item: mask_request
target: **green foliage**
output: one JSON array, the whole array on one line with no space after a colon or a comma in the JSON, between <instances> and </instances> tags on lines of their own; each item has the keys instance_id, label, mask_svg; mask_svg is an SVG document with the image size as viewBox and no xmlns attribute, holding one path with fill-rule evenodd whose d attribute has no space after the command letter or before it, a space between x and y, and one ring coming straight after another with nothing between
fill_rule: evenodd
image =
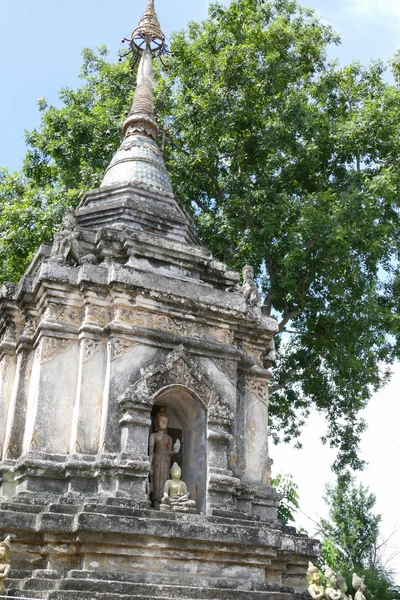
<instances>
[{"instance_id":1,"label":"green foliage","mask_svg":"<svg viewBox=\"0 0 400 600\"><path fill-rule=\"evenodd\" d=\"M381 541L379 529L381 516L374 513L376 499L375 495L362 485L357 486L352 478L342 477L335 486L327 486L325 500L329 506L329 519L321 519L319 526L319 532L323 538L321 550L320 565L321 569L328 566L345 577L350 588L353 571L365 578L369 600L392 600L400 598L400 588L396 586L392 571L384 565L382 555L386 543Z\"/></svg>"},{"instance_id":2,"label":"green foliage","mask_svg":"<svg viewBox=\"0 0 400 600\"><path fill-rule=\"evenodd\" d=\"M294 481L292 475L284 474L279 474L272 480L271 484L282 496L278 510L278 519L282 521L285 524L295 521L295 515L296 511L299 507L298 485Z\"/></svg>"},{"instance_id":3,"label":"green foliage","mask_svg":"<svg viewBox=\"0 0 400 600\"><path fill-rule=\"evenodd\" d=\"M280 332L277 338L278 359L271 388L270 425L275 441L296 439L311 408L326 414L328 426L324 440L339 451L335 467L340 472L346 464L359 469L363 465L357 455L358 441L365 425L357 414L387 378L385 366L400 355L400 328L399 212L400 88L384 82L384 66L378 62L366 67L357 63L341 69L327 60L326 47L339 41L333 30L293 0L234 0L226 8L213 3L207 21L193 24L173 37L167 73L158 73L156 104L159 119L168 125L167 161L175 192L193 213L200 236L218 258L239 269L247 262L254 266L265 297L265 311L279 318ZM120 126L132 100L133 88L128 62L109 64L105 47L96 52L84 50L81 76L84 84L76 90L64 89L60 92L61 107L50 106L41 98L42 126L26 135L28 147L22 175L3 175L0 181L0 198L8 199L0 214L0 253L4 261L0 277L18 280L38 244L49 239L67 205L75 206L86 189L97 186L120 140ZM398 73L398 57L391 66Z\"/></svg>"},{"instance_id":4,"label":"green foliage","mask_svg":"<svg viewBox=\"0 0 400 600\"><path fill-rule=\"evenodd\" d=\"M327 566L334 570L338 568L340 556L340 553L333 539L328 536L323 539L321 546L321 555L319 560L321 568Z\"/></svg>"},{"instance_id":5,"label":"green foliage","mask_svg":"<svg viewBox=\"0 0 400 600\"><path fill-rule=\"evenodd\" d=\"M271 390L270 418L273 437L287 441L297 437L311 407L326 413L329 425L325 440L339 450L336 468L339 473L346 463L357 469L363 466L357 455L357 443L365 425L356 415L386 378L385 369L380 370L381 360L390 363L396 353L386 333L398 333L398 320L390 288L395 276L399 225L397 201L399 186L397 159L399 146L399 90L383 81L384 67L379 62L365 68L357 62L341 70L326 60L326 46L337 40L331 29L317 20L314 14L291 1L234 0L226 9L213 4L208 22L190 24L188 32L175 35L172 45L174 55L163 89L169 89L167 110L171 113L169 163L175 189L184 200L194 203L198 227L203 239L217 256L237 268L247 262L254 264L265 295L266 310L279 317L278 361Z\"/></svg>"},{"instance_id":6,"label":"green foliage","mask_svg":"<svg viewBox=\"0 0 400 600\"><path fill-rule=\"evenodd\" d=\"M4 169L0 169L0 281L16 279L23 274L28 262L32 259L40 244L44 242L51 242L55 225L60 222L62 215L70 202L70 194L65 191L62 195L57 187L40 189L33 184L31 180L17 173L10 174Z\"/></svg>"},{"instance_id":7,"label":"green foliage","mask_svg":"<svg viewBox=\"0 0 400 600\"><path fill-rule=\"evenodd\" d=\"M366 569L362 572L365 577L365 581L368 587L368 591L367 594L368 600L400 600L400 587L395 582L393 574L389 571L381 567L376 567L374 568Z\"/></svg>"},{"instance_id":8,"label":"green foliage","mask_svg":"<svg viewBox=\"0 0 400 600\"><path fill-rule=\"evenodd\" d=\"M325 500L330 507L328 520L321 519L321 528L325 536L335 542L338 553L336 564L341 567L355 570L368 567L375 564L377 539L379 535L380 515L375 515L373 511L376 501L375 495L362 485L356 486L352 480L340 480L336 486L327 486Z\"/></svg>"}]
</instances>

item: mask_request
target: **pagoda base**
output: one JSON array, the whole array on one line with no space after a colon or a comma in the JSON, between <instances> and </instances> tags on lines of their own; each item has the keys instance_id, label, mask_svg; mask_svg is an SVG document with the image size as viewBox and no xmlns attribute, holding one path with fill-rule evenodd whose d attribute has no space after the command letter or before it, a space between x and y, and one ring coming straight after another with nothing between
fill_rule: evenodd
<instances>
[{"instance_id":1,"label":"pagoda base","mask_svg":"<svg viewBox=\"0 0 400 600\"><path fill-rule=\"evenodd\" d=\"M134 502L123 498L91 499L80 500L70 497L41 499L31 494L21 494L0 504L0 535L15 534L12 544L12 572L6 583L9 596L55 600L116 600L126 597L153 599L169 598L239 600L293 600L306 591L305 574L309 560L314 560L318 553L319 542L285 529L278 521L261 521L255 517L230 518L138 509Z\"/></svg>"}]
</instances>

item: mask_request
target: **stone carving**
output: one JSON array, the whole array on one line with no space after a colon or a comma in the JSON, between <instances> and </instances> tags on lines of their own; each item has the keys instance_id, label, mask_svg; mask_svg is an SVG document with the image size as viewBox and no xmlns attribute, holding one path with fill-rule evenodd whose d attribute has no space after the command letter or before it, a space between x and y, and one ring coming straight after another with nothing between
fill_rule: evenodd
<instances>
[{"instance_id":1,"label":"stone carving","mask_svg":"<svg viewBox=\"0 0 400 600\"><path fill-rule=\"evenodd\" d=\"M68 259L76 264L80 264L80 251L78 241L81 233L76 230L77 222L74 211L68 210L64 216L62 222L62 228L60 232L55 233L50 258L51 260L60 264L66 264Z\"/></svg>"},{"instance_id":2,"label":"stone carving","mask_svg":"<svg viewBox=\"0 0 400 600\"><path fill-rule=\"evenodd\" d=\"M248 376L246 378L246 390L257 398L261 402L267 406L268 406L268 384L267 380L253 379Z\"/></svg>"},{"instance_id":3,"label":"stone carving","mask_svg":"<svg viewBox=\"0 0 400 600\"><path fill-rule=\"evenodd\" d=\"M272 466L274 463L273 459L269 458L267 458L266 463L265 482L267 486L271 486L272 480Z\"/></svg>"},{"instance_id":4,"label":"stone carving","mask_svg":"<svg viewBox=\"0 0 400 600\"><path fill-rule=\"evenodd\" d=\"M34 335L36 330L36 324L35 320L31 315L27 314L25 317L24 324L23 336L25 336L30 337Z\"/></svg>"},{"instance_id":5,"label":"stone carving","mask_svg":"<svg viewBox=\"0 0 400 600\"><path fill-rule=\"evenodd\" d=\"M234 415L226 404L222 402L222 399L219 399L219 402L215 402L209 407L208 416L208 423L218 425L222 427L230 427L234 418Z\"/></svg>"},{"instance_id":6,"label":"stone carving","mask_svg":"<svg viewBox=\"0 0 400 600\"><path fill-rule=\"evenodd\" d=\"M163 511L186 512L197 512L195 500L190 500L190 494L188 493L186 484L181 479L181 469L175 461L170 471L172 479L166 481L164 488L164 494L161 500L160 510Z\"/></svg>"},{"instance_id":7,"label":"stone carving","mask_svg":"<svg viewBox=\"0 0 400 600\"><path fill-rule=\"evenodd\" d=\"M165 407L161 407L155 418L156 432L151 434L149 440L149 454L151 481L150 488L154 508L158 509L164 493L164 487L170 472L170 466L171 456L179 452L180 446L179 439L172 448L172 438L167 434L168 421L168 417L165 410Z\"/></svg>"},{"instance_id":8,"label":"stone carving","mask_svg":"<svg viewBox=\"0 0 400 600\"><path fill-rule=\"evenodd\" d=\"M243 275L243 279L242 292L246 300L247 304L254 307L260 307L261 299L259 291L257 286L254 280L254 270L250 265L246 265L242 271Z\"/></svg>"},{"instance_id":9,"label":"stone carving","mask_svg":"<svg viewBox=\"0 0 400 600\"><path fill-rule=\"evenodd\" d=\"M163 362L143 370L142 373L142 380L145 384L146 389L152 394L159 390L160 388L175 384L183 385L195 391L205 408L214 398L216 393L207 376L203 372L200 367L190 356L183 345L182 345L169 354Z\"/></svg>"},{"instance_id":10,"label":"stone carving","mask_svg":"<svg viewBox=\"0 0 400 600\"><path fill-rule=\"evenodd\" d=\"M90 322L95 322L95 323L103 326L107 324L111 319L110 311L106 308L100 306L88 305L86 309L86 320Z\"/></svg>"},{"instance_id":11,"label":"stone carving","mask_svg":"<svg viewBox=\"0 0 400 600\"><path fill-rule=\"evenodd\" d=\"M209 408L209 422L214 422L223 426L230 426L234 417L228 404L223 400L197 362L192 359L182 344L161 362L141 370L141 377L122 394L119 400L121 405L128 400L139 404L147 404L152 397L161 389L171 385L182 385L195 392L204 409Z\"/></svg>"},{"instance_id":12,"label":"stone carving","mask_svg":"<svg viewBox=\"0 0 400 600\"><path fill-rule=\"evenodd\" d=\"M54 240L50 256L50 260L62 265L66 264L79 265L86 263L97 263L97 258L92 254L82 255L78 240L81 239L81 232L77 231L77 219L73 210L68 210L63 218L61 232L55 233Z\"/></svg>"},{"instance_id":13,"label":"stone carving","mask_svg":"<svg viewBox=\"0 0 400 600\"><path fill-rule=\"evenodd\" d=\"M214 393L214 390L208 386L206 382L200 379L188 369L188 365L184 359L181 356L179 359L173 362L169 369L158 377L153 377L150 383L150 388L153 392L160 388L176 383L195 390L202 399L206 399L206 404L210 403Z\"/></svg>"},{"instance_id":14,"label":"stone carving","mask_svg":"<svg viewBox=\"0 0 400 600\"><path fill-rule=\"evenodd\" d=\"M119 358L124 354L130 351L134 347L139 344L136 341L128 339L114 339L110 341L111 346L111 350L110 354L111 362Z\"/></svg>"},{"instance_id":15,"label":"stone carving","mask_svg":"<svg viewBox=\"0 0 400 600\"><path fill-rule=\"evenodd\" d=\"M352 585L356 592L354 599L355 600L366 600L364 594L366 590L366 586L362 577L360 577L355 573L353 573L352 580Z\"/></svg>"},{"instance_id":16,"label":"stone carving","mask_svg":"<svg viewBox=\"0 0 400 600\"><path fill-rule=\"evenodd\" d=\"M341 597L341 592L338 588L337 583L336 573L332 569L328 567L324 573L327 585L325 592L325 596L327 600L339 600Z\"/></svg>"},{"instance_id":17,"label":"stone carving","mask_svg":"<svg viewBox=\"0 0 400 600\"><path fill-rule=\"evenodd\" d=\"M118 308L117 315L119 321L124 322L132 326L137 326L152 329L157 329L171 333L184 336L210 340L228 344L232 342L233 335L230 331L215 327L208 326L195 321L191 321L155 312L151 312L141 309L124 309Z\"/></svg>"},{"instance_id":18,"label":"stone carving","mask_svg":"<svg viewBox=\"0 0 400 600\"><path fill-rule=\"evenodd\" d=\"M337 578L337 584L339 589L341 593L341 600L352 600L352 596L349 594L348 596L347 593L348 589L347 584L345 579L342 575L338 575Z\"/></svg>"},{"instance_id":19,"label":"stone carving","mask_svg":"<svg viewBox=\"0 0 400 600\"><path fill-rule=\"evenodd\" d=\"M82 362L85 363L89 361L99 349L102 343L102 340L85 339L81 341L82 345Z\"/></svg>"},{"instance_id":20,"label":"stone carving","mask_svg":"<svg viewBox=\"0 0 400 600\"><path fill-rule=\"evenodd\" d=\"M11 568L10 564L11 560L11 554L10 550L11 546L11 537L7 536L4 541L0 543L0 594L4 594L5 590L4 581L8 576L10 572Z\"/></svg>"},{"instance_id":21,"label":"stone carving","mask_svg":"<svg viewBox=\"0 0 400 600\"><path fill-rule=\"evenodd\" d=\"M242 342L242 347L243 349L250 358L257 364L261 365L262 363L262 351L263 350L258 347L251 344L243 343Z\"/></svg>"},{"instance_id":22,"label":"stone carving","mask_svg":"<svg viewBox=\"0 0 400 600\"><path fill-rule=\"evenodd\" d=\"M75 340L71 339L57 338L49 337L45 337L42 342L41 351L41 362L43 363L49 361L59 354L67 351L71 346Z\"/></svg>"},{"instance_id":23,"label":"stone carving","mask_svg":"<svg viewBox=\"0 0 400 600\"><path fill-rule=\"evenodd\" d=\"M237 366L235 361L222 359L213 358L213 362L222 373L224 373L231 383L235 385L236 382Z\"/></svg>"},{"instance_id":24,"label":"stone carving","mask_svg":"<svg viewBox=\"0 0 400 600\"><path fill-rule=\"evenodd\" d=\"M61 305L61 306L51 303L47 307L44 316L45 320L52 319L57 320L64 321L73 325L79 327L82 321L83 314L81 309L73 306L65 305Z\"/></svg>"},{"instance_id":25,"label":"stone carving","mask_svg":"<svg viewBox=\"0 0 400 600\"><path fill-rule=\"evenodd\" d=\"M15 343L16 337L16 328L14 323L8 323L1 337L0 342L1 344L6 343Z\"/></svg>"},{"instance_id":26,"label":"stone carving","mask_svg":"<svg viewBox=\"0 0 400 600\"><path fill-rule=\"evenodd\" d=\"M273 339L268 343L263 358L263 362L264 368L269 368L275 363L276 359L276 354L275 343Z\"/></svg>"},{"instance_id":27,"label":"stone carving","mask_svg":"<svg viewBox=\"0 0 400 600\"><path fill-rule=\"evenodd\" d=\"M320 575L319 570L313 563L309 562L307 573L307 577L309 586L308 587L308 591L311 596L314 600L323 600L325 596L325 591L324 587L320 584Z\"/></svg>"}]
</instances>

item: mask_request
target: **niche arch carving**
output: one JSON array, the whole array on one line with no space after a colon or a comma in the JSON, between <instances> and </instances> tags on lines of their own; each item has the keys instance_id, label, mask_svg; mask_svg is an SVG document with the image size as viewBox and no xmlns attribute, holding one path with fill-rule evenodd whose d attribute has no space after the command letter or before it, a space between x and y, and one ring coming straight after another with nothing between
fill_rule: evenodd
<instances>
[{"instance_id":1,"label":"niche arch carving","mask_svg":"<svg viewBox=\"0 0 400 600\"><path fill-rule=\"evenodd\" d=\"M122 416L120 423L122 431L122 453L134 453L142 461L148 460L147 447L151 424L150 414L154 406L164 406L172 422L176 418L176 425L171 426L181 429L183 448L182 463L184 479L201 512L206 510L207 465L214 461L216 453L221 453L221 459L217 462L226 470L226 445L231 437L229 432L234 416L228 404L221 396L207 374L184 346L180 345L161 360L141 370L140 378L128 387L119 399ZM138 452L138 441L140 437L140 452Z\"/></svg>"},{"instance_id":2,"label":"niche arch carving","mask_svg":"<svg viewBox=\"0 0 400 600\"><path fill-rule=\"evenodd\" d=\"M233 416L229 407L220 396L211 380L198 363L190 355L185 346L181 345L168 354L162 362L158 361L154 364L141 370L141 377L126 389L119 401L122 409L127 402L151 408L155 400L163 390L171 386L182 386L192 391L208 414L212 422L216 419L232 422Z\"/></svg>"}]
</instances>

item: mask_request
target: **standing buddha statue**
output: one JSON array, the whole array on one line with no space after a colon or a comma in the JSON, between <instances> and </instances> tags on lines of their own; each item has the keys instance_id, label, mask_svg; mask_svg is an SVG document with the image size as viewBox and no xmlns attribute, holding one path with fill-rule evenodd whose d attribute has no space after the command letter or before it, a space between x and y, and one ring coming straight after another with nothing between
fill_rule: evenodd
<instances>
[{"instance_id":1,"label":"standing buddha statue","mask_svg":"<svg viewBox=\"0 0 400 600\"><path fill-rule=\"evenodd\" d=\"M163 496L165 483L169 479L171 456L179 452L180 446L179 440L175 441L174 449L172 444L173 440L167 433L168 423L168 417L166 413L165 407L161 407L155 418L156 431L150 435L149 442L149 453L151 482L150 489L152 496L153 504L154 508L159 509L160 502Z\"/></svg>"}]
</instances>

